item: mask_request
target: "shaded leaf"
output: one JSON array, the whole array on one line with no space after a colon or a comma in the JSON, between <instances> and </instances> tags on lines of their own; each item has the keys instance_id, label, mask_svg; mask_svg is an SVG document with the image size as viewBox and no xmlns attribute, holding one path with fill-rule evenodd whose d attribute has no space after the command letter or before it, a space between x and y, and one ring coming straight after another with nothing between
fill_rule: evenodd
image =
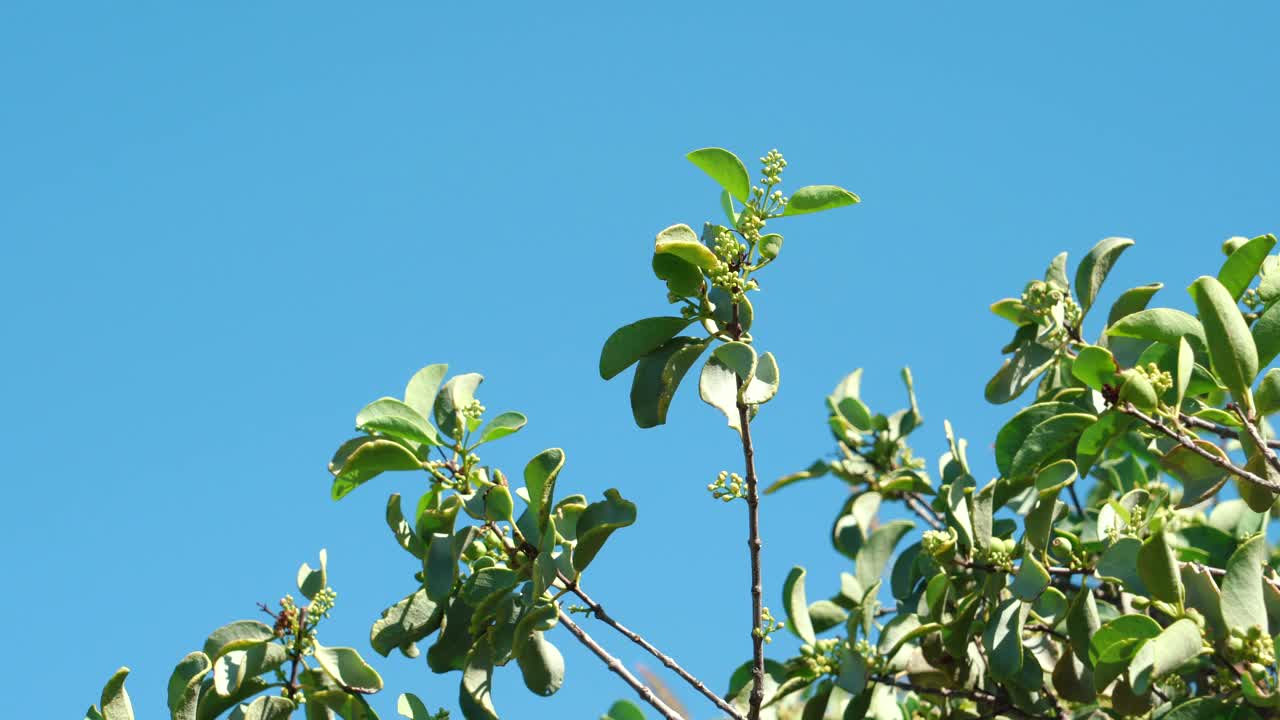
<instances>
[{"instance_id":1,"label":"shaded leaf","mask_svg":"<svg viewBox=\"0 0 1280 720\"><path fill-rule=\"evenodd\" d=\"M645 356L658 349L690 324L691 320L680 317L651 317L623 326L610 335L602 349L599 362L599 371L602 378L608 380L625 370Z\"/></svg>"}]
</instances>

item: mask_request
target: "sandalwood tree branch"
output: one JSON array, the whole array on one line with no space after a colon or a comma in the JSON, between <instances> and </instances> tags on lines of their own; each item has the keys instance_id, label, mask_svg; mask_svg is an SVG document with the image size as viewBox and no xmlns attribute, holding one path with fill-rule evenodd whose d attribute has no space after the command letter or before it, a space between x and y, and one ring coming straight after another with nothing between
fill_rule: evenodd
<instances>
[{"instance_id":1,"label":"sandalwood tree branch","mask_svg":"<svg viewBox=\"0 0 1280 720\"><path fill-rule=\"evenodd\" d=\"M1211 432L1224 438L1239 439L1239 433L1235 429L1182 413L1179 414L1180 421L1185 425L1205 430ZM1280 449L1280 440L1274 439L1265 441L1266 446L1273 449Z\"/></svg>"},{"instance_id":2,"label":"sandalwood tree branch","mask_svg":"<svg viewBox=\"0 0 1280 720\"><path fill-rule=\"evenodd\" d=\"M626 637L659 660L663 664L728 715L735 720L743 720L744 716L707 686L679 665L675 660L658 649L641 636L615 620L607 613L603 607L584 591L577 584L562 577L561 579L569 590L582 600L595 617Z\"/></svg>"},{"instance_id":3,"label":"sandalwood tree branch","mask_svg":"<svg viewBox=\"0 0 1280 720\"><path fill-rule=\"evenodd\" d=\"M750 428L751 413L749 408L742 398L744 382L741 377L737 377L738 400L737 404L743 453L746 490L746 501L748 508L748 543L751 579L752 617L752 687L749 697L748 720L759 720L764 697L764 634L762 628L763 602L762 578L760 556L762 544L759 528L759 493ZM740 318L739 303L735 302L732 308L732 320L728 328L735 340L740 340L743 334Z\"/></svg>"},{"instance_id":4,"label":"sandalwood tree branch","mask_svg":"<svg viewBox=\"0 0 1280 720\"><path fill-rule=\"evenodd\" d=\"M1140 411L1130 403L1115 406L1120 412L1135 417L1159 432L1174 440L1184 447L1200 456L1214 465L1241 479L1273 492L1280 493L1280 483L1275 483L1237 466L1217 455L1206 450L1195 442L1193 438L1173 430L1162 422Z\"/></svg>"},{"instance_id":5,"label":"sandalwood tree branch","mask_svg":"<svg viewBox=\"0 0 1280 720\"><path fill-rule=\"evenodd\" d=\"M919 495L915 493L906 493L903 497L904 501L911 510L935 530L939 530L943 529L943 525L932 511Z\"/></svg>"},{"instance_id":6,"label":"sandalwood tree branch","mask_svg":"<svg viewBox=\"0 0 1280 720\"><path fill-rule=\"evenodd\" d=\"M608 653L597 643L562 610L557 609L559 621L563 626L604 663L608 669L617 675L636 692L642 700L651 706L661 715L668 720L684 720L681 716L655 695L653 691L627 670L620 660Z\"/></svg>"},{"instance_id":7,"label":"sandalwood tree branch","mask_svg":"<svg viewBox=\"0 0 1280 720\"><path fill-rule=\"evenodd\" d=\"M1276 453L1267 445L1265 440L1261 436L1257 428L1242 409L1237 405L1233 403L1231 407L1240 419L1250 438L1263 454L1266 462L1275 470L1280 471L1280 458L1277 458Z\"/></svg>"}]
</instances>

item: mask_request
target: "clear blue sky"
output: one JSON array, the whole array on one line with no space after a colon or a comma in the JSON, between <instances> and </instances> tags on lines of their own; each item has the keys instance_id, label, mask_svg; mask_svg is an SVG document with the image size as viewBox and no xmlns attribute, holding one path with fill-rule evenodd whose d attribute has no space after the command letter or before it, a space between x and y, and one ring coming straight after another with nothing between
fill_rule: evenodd
<instances>
[{"instance_id":1,"label":"clear blue sky","mask_svg":"<svg viewBox=\"0 0 1280 720\"><path fill-rule=\"evenodd\" d=\"M902 402L897 368L912 365L928 424L918 437L933 469L947 416L966 437L980 479L994 471L987 447L1012 408L986 406L981 394L1010 328L986 312L988 302L1016 292L1061 249L1080 255L1109 234L1138 239L1112 276L1104 303L1125 287L1161 279L1163 303L1186 307L1185 284L1218 266L1223 238L1280 230L1278 11L1273 3L1017 3L604 4L250 3L9 3L0 4L0 229L4 498L1 507L6 706L14 717L77 717L117 665L126 664L140 717L162 717L164 685L174 663L214 629L291 590L296 566L326 546L339 601L326 640L366 648L370 621L412 587L413 560L396 548L381 520L387 493L419 494L419 478L384 478L333 504L325 464L365 401L399 391L412 371L432 361L487 374L481 397L490 410L522 409L532 422L488 457L515 470L542 447L564 446L569 460L561 485L596 496L615 485L640 505L639 524L615 536L586 580L597 598L717 688L749 653L743 511L710 501L704 487L719 469L740 469L734 433L686 387L662 430L634 429L623 378L606 385L595 373L600 343L617 325L667 310L647 263L656 230L716 217L717 188L682 158L687 149L721 144L751 159L776 146L788 156L788 186L832 181L862 194L861 207L786 222L787 247L756 300L758 338L782 363L782 391L756 423L761 474L772 479L829 450L821 398L846 371L863 366L871 406L891 411ZM843 490L832 480L768 498L764 510L767 604L780 608L779 584L792 563L808 563L812 598L833 592L843 562L826 538ZM626 690L563 632L556 632L569 664L565 688L549 701L531 697L514 669L499 673L494 698L506 717L594 718ZM458 675L433 676L420 660L375 658L390 690L376 702L387 718L401 689L453 707ZM591 621L585 625L628 663L653 663ZM678 692L700 719L712 715L683 688ZM781 658L795 643L784 638L769 649Z\"/></svg>"}]
</instances>

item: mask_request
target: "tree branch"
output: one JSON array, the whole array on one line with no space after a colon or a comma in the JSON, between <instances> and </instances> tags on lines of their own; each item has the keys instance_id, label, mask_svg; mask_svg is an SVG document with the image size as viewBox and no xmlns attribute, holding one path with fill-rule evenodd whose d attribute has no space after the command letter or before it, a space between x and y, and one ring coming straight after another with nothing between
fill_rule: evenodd
<instances>
[{"instance_id":1,"label":"tree branch","mask_svg":"<svg viewBox=\"0 0 1280 720\"><path fill-rule=\"evenodd\" d=\"M911 510L935 530L942 530L944 526L940 521L932 510L917 493L908 492L903 495L904 501Z\"/></svg>"},{"instance_id":2,"label":"tree branch","mask_svg":"<svg viewBox=\"0 0 1280 720\"><path fill-rule=\"evenodd\" d=\"M1250 438L1263 454L1266 462L1276 471L1280 472L1280 458L1277 458L1276 453L1267 445L1265 440L1261 436L1257 428L1241 408L1233 402L1230 406L1241 420Z\"/></svg>"},{"instance_id":3,"label":"tree branch","mask_svg":"<svg viewBox=\"0 0 1280 720\"><path fill-rule=\"evenodd\" d=\"M655 695L653 691L627 670L617 658L611 655L598 644L562 610L557 608L560 623L586 647L605 663L608 669L616 674L634 690L642 700L654 708L661 715L668 720L684 720L681 716Z\"/></svg>"},{"instance_id":4,"label":"tree branch","mask_svg":"<svg viewBox=\"0 0 1280 720\"><path fill-rule=\"evenodd\" d=\"M1241 479L1273 492L1280 493L1280 483L1272 482L1236 465L1201 447L1190 437L1172 429L1160 421L1140 411L1130 403L1126 403L1122 406L1117 404L1116 410L1140 420L1216 466Z\"/></svg>"},{"instance_id":5,"label":"tree branch","mask_svg":"<svg viewBox=\"0 0 1280 720\"><path fill-rule=\"evenodd\" d=\"M626 637L659 660L665 666L674 672L687 683L735 720L744 720L744 716L731 705L682 667L671 657L663 653L641 636L615 620L605 611L603 607L582 590L576 582L569 581L562 576L561 579L569 590L585 603L595 617Z\"/></svg>"},{"instance_id":6,"label":"tree branch","mask_svg":"<svg viewBox=\"0 0 1280 720\"><path fill-rule=\"evenodd\" d=\"M1231 428L1183 413L1180 413L1179 417L1181 422L1186 425L1211 432L1224 438L1239 439L1239 435L1238 431ZM1274 449L1280 448L1280 440L1273 439L1265 442L1265 446Z\"/></svg>"},{"instance_id":7,"label":"tree branch","mask_svg":"<svg viewBox=\"0 0 1280 720\"><path fill-rule=\"evenodd\" d=\"M740 433L744 457L746 496L748 511L748 543L751 577L752 619L752 687L749 697L748 720L759 720L764 694L764 634L762 628L762 578L760 557L762 544L759 528L759 492L754 460L754 451L750 431L750 409L742 399L743 379L736 376L738 395L737 407L740 423ZM732 309L732 320L728 327L735 340L739 340L743 334L740 318L740 304L734 301Z\"/></svg>"}]
</instances>

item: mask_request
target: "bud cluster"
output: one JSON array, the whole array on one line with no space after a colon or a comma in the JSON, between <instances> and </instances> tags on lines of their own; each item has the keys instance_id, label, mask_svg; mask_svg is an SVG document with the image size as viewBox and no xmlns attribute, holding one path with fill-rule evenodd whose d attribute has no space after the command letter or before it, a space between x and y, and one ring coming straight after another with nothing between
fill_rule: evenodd
<instances>
[{"instance_id":1,"label":"bud cluster","mask_svg":"<svg viewBox=\"0 0 1280 720\"><path fill-rule=\"evenodd\" d=\"M951 528L944 530L926 531L922 537L922 548L931 556L937 558L954 549L957 537L955 530Z\"/></svg>"},{"instance_id":2,"label":"bud cluster","mask_svg":"<svg viewBox=\"0 0 1280 720\"><path fill-rule=\"evenodd\" d=\"M477 420L482 417L486 409L478 400L474 399L464 407L461 411L464 417L473 420Z\"/></svg>"},{"instance_id":3,"label":"bud cluster","mask_svg":"<svg viewBox=\"0 0 1280 720\"><path fill-rule=\"evenodd\" d=\"M839 652L841 640L837 638L819 639L812 644L805 643L800 646L800 662L811 676L835 675L839 673Z\"/></svg>"},{"instance_id":4,"label":"bud cluster","mask_svg":"<svg viewBox=\"0 0 1280 720\"><path fill-rule=\"evenodd\" d=\"M761 614L761 626L753 629L753 635L762 639L767 644L772 642L771 635L784 627L785 623L776 620L772 615L768 607L763 607Z\"/></svg>"},{"instance_id":5,"label":"bud cluster","mask_svg":"<svg viewBox=\"0 0 1280 720\"><path fill-rule=\"evenodd\" d=\"M716 481L707 485L707 489L712 495L713 499L729 502L735 499L744 498L746 489L743 479L736 473L731 473L722 470L718 475Z\"/></svg>"},{"instance_id":6,"label":"bud cluster","mask_svg":"<svg viewBox=\"0 0 1280 720\"><path fill-rule=\"evenodd\" d=\"M308 613L315 619L326 618L335 605L337 593L330 587L325 587L316 593L308 609Z\"/></svg>"},{"instance_id":7,"label":"bud cluster","mask_svg":"<svg viewBox=\"0 0 1280 720\"><path fill-rule=\"evenodd\" d=\"M772 149L763 157L759 158L762 165L762 176L761 183L767 186L771 186L779 184L781 180L781 174L787 163L780 152L776 149Z\"/></svg>"},{"instance_id":8,"label":"bud cluster","mask_svg":"<svg viewBox=\"0 0 1280 720\"><path fill-rule=\"evenodd\" d=\"M982 551L981 558L989 564L1006 571L1012 571L1012 562L1016 552L1016 542L1010 538L1005 539L992 537L986 549Z\"/></svg>"},{"instance_id":9,"label":"bud cluster","mask_svg":"<svg viewBox=\"0 0 1280 720\"><path fill-rule=\"evenodd\" d=\"M1257 682L1269 677L1269 669L1275 666L1276 659L1273 640L1256 624L1246 632L1236 628L1231 629L1225 653L1228 660L1235 664L1243 664Z\"/></svg>"},{"instance_id":10,"label":"bud cluster","mask_svg":"<svg viewBox=\"0 0 1280 720\"><path fill-rule=\"evenodd\" d=\"M1263 304L1263 301L1257 290L1253 288L1248 288L1244 293L1242 297L1242 301L1250 310L1254 310Z\"/></svg>"},{"instance_id":11,"label":"bud cluster","mask_svg":"<svg viewBox=\"0 0 1280 720\"><path fill-rule=\"evenodd\" d=\"M1133 371L1148 379L1157 395L1161 395L1173 387L1173 380L1170 372L1161 370L1153 361L1144 366L1140 365L1134 367Z\"/></svg>"},{"instance_id":12,"label":"bud cluster","mask_svg":"<svg viewBox=\"0 0 1280 720\"><path fill-rule=\"evenodd\" d=\"M1045 281L1033 280L1025 288L1021 296L1021 301L1025 311L1035 323L1045 329L1039 340L1048 345L1059 345L1065 343L1070 337L1068 329L1078 327L1083 317L1082 311L1069 292Z\"/></svg>"}]
</instances>

